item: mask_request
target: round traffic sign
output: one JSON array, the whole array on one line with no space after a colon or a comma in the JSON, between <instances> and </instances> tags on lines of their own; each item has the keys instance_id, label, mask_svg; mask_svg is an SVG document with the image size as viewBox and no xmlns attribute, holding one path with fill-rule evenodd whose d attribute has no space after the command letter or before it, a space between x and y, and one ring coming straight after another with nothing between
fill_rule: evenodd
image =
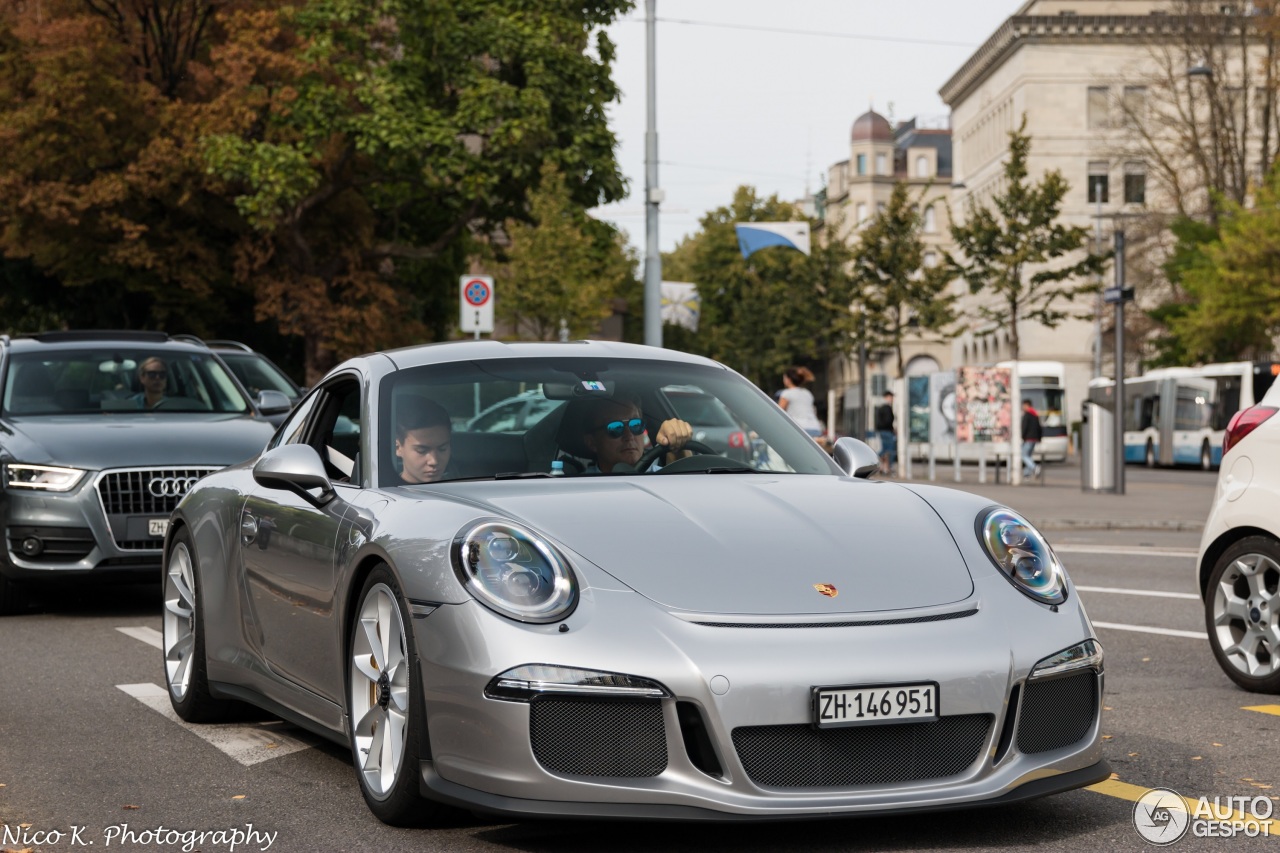
<instances>
[{"instance_id":1,"label":"round traffic sign","mask_svg":"<svg viewBox=\"0 0 1280 853\"><path fill-rule=\"evenodd\" d=\"M484 305L489 301L491 294L491 289L488 283L481 279L472 279L466 283L463 291L465 299L469 305L476 307L480 307Z\"/></svg>"}]
</instances>

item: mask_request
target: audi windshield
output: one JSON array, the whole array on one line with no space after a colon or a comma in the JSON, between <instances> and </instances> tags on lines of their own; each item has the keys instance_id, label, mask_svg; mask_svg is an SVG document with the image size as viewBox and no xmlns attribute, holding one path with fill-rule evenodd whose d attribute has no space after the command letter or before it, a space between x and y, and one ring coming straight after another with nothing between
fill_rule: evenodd
<instances>
[{"instance_id":1,"label":"audi windshield","mask_svg":"<svg viewBox=\"0 0 1280 853\"><path fill-rule=\"evenodd\" d=\"M216 357L208 353L128 347L100 347L13 354L6 372L3 394L3 411L11 416L128 414L146 412L158 414L200 412L241 414L250 411L250 404L234 379Z\"/></svg>"}]
</instances>

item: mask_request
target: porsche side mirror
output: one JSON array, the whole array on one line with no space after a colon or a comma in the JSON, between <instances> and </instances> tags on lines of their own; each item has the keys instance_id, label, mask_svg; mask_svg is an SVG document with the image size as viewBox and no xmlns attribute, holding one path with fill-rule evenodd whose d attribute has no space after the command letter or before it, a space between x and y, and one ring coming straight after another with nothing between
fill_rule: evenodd
<instances>
[{"instance_id":1,"label":"porsche side mirror","mask_svg":"<svg viewBox=\"0 0 1280 853\"><path fill-rule=\"evenodd\" d=\"M259 410L263 415L270 415L283 413L292 410L292 404L287 395L275 390L262 390L258 393L256 402Z\"/></svg>"},{"instance_id":2,"label":"porsche side mirror","mask_svg":"<svg viewBox=\"0 0 1280 853\"><path fill-rule=\"evenodd\" d=\"M256 482L266 488L289 490L315 506L321 507L333 500L335 495L331 480L318 453L310 445L294 444L276 447L263 454L253 467L253 477ZM319 490L319 495L313 494L311 490Z\"/></svg>"},{"instance_id":3,"label":"porsche side mirror","mask_svg":"<svg viewBox=\"0 0 1280 853\"><path fill-rule=\"evenodd\" d=\"M879 458L873 449L866 443L858 439L846 436L838 439L835 445L833 453L834 459L838 466L852 477L866 478L879 469Z\"/></svg>"}]
</instances>

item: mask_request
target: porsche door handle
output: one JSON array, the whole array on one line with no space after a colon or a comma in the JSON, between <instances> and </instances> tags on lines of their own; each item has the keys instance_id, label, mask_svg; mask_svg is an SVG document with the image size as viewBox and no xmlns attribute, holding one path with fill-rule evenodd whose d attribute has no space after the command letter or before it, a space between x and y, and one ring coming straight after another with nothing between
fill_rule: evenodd
<instances>
[{"instance_id":1,"label":"porsche door handle","mask_svg":"<svg viewBox=\"0 0 1280 853\"><path fill-rule=\"evenodd\" d=\"M246 512L242 516L241 526L240 530L241 534L242 542L246 546L252 544L258 536L259 528L258 521L251 515Z\"/></svg>"}]
</instances>

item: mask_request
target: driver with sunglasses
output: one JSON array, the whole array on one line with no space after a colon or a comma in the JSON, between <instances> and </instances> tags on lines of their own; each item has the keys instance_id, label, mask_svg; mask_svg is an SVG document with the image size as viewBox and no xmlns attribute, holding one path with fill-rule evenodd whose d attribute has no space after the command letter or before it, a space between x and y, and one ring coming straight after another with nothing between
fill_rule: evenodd
<instances>
[{"instance_id":1,"label":"driver with sunglasses","mask_svg":"<svg viewBox=\"0 0 1280 853\"><path fill-rule=\"evenodd\" d=\"M594 457L594 464L586 469L587 473L601 472L610 474L618 463L623 463L634 467L644 453L645 447L644 438L645 428L638 403L634 399L622 398L602 399L589 401L583 423L587 426L583 438L584 444ZM683 420L673 418L662 423L655 438L655 443L670 448L662 464L667 464L682 456L690 455L688 451L681 452L693 433L691 425Z\"/></svg>"},{"instance_id":2,"label":"driver with sunglasses","mask_svg":"<svg viewBox=\"0 0 1280 853\"><path fill-rule=\"evenodd\" d=\"M164 401L167 388L168 372L166 363L160 357L149 357L139 365L137 375L143 390L129 398L143 409L154 409Z\"/></svg>"}]
</instances>

